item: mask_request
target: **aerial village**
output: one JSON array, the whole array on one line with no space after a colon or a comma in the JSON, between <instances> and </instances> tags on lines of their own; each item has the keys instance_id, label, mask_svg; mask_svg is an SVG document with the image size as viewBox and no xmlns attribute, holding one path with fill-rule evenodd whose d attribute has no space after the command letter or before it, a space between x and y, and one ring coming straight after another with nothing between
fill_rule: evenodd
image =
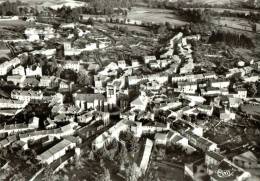
<instances>
[{"instance_id":1,"label":"aerial village","mask_svg":"<svg viewBox=\"0 0 260 181\"><path fill-rule=\"evenodd\" d=\"M260 165L260 95L259 86L260 59L252 59L238 58L224 66L217 62L225 59L233 53L226 49L204 52L204 62L194 55L211 44L205 43L204 34L188 34L181 28L161 44L159 35L150 36L139 33L130 33L114 28L108 28L106 24L89 18L87 23L77 22L63 22L58 27L50 23L38 22L34 16L27 16L28 25L22 33L23 37L1 39L1 41L10 51L13 57L0 62L0 120L0 180L120 180L135 181L139 180L156 181L205 181L259 181ZM137 25L138 21L128 20L127 23Z\"/></svg>"}]
</instances>

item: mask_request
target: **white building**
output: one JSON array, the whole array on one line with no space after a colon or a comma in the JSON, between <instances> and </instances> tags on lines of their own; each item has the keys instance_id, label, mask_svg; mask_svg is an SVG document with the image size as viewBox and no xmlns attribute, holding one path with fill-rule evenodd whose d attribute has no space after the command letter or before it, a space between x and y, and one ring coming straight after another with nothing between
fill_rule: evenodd
<instances>
[{"instance_id":1,"label":"white building","mask_svg":"<svg viewBox=\"0 0 260 181\"><path fill-rule=\"evenodd\" d=\"M128 125L126 120L121 120L112 127L110 128L106 131L97 137L96 138L92 143L92 148L94 151L99 150L105 147L110 144L113 140L114 139L119 140L119 136L121 131L125 131L129 129L129 125Z\"/></svg>"},{"instance_id":2,"label":"white building","mask_svg":"<svg viewBox=\"0 0 260 181\"><path fill-rule=\"evenodd\" d=\"M68 69L72 70L76 72L79 72L80 66L80 61L66 61L63 67L64 69Z\"/></svg>"},{"instance_id":3,"label":"white building","mask_svg":"<svg viewBox=\"0 0 260 181\"><path fill-rule=\"evenodd\" d=\"M29 102L26 100L18 100L4 99L0 99L0 108L5 108L16 109L20 109L26 107Z\"/></svg>"},{"instance_id":4,"label":"white building","mask_svg":"<svg viewBox=\"0 0 260 181\"><path fill-rule=\"evenodd\" d=\"M132 67L136 67L140 66L140 62L137 60L132 60L131 63Z\"/></svg>"},{"instance_id":5,"label":"white building","mask_svg":"<svg viewBox=\"0 0 260 181\"><path fill-rule=\"evenodd\" d=\"M251 176L252 175L248 172L239 167L233 163L226 159L225 159L223 160L222 160L214 171L212 175L210 176L210 180L213 181L227 180L228 181L244 181L248 180Z\"/></svg>"},{"instance_id":6,"label":"white building","mask_svg":"<svg viewBox=\"0 0 260 181\"><path fill-rule=\"evenodd\" d=\"M82 110L90 109L99 110L97 111L102 111L104 108L105 97L101 94L81 94L77 93L73 95L75 100L75 105Z\"/></svg>"},{"instance_id":7,"label":"white building","mask_svg":"<svg viewBox=\"0 0 260 181\"><path fill-rule=\"evenodd\" d=\"M211 81L211 87L218 88L228 88L230 84L230 81L228 80L224 80L218 79L220 80L215 80Z\"/></svg>"},{"instance_id":8,"label":"white building","mask_svg":"<svg viewBox=\"0 0 260 181\"><path fill-rule=\"evenodd\" d=\"M39 32L36 28L27 28L24 33L26 36L29 42L30 41L39 41L40 39L40 38L39 34L43 32Z\"/></svg>"},{"instance_id":9,"label":"white building","mask_svg":"<svg viewBox=\"0 0 260 181\"><path fill-rule=\"evenodd\" d=\"M9 61L4 62L1 64L0 65L0 75L6 75L9 71L15 67L20 64L21 60L19 58L15 58Z\"/></svg>"},{"instance_id":10,"label":"white building","mask_svg":"<svg viewBox=\"0 0 260 181\"><path fill-rule=\"evenodd\" d=\"M146 139L145 146L144 144L144 149L143 153L139 153L143 155L139 163L137 163L138 168L139 166L140 171L140 175L144 175L145 174L149 164L150 158L152 151L153 145L153 141L149 139Z\"/></svg>"},{"instance_id":11,"label":"white building","mask_svg":"<svg viewBox=\"0 0 260 181\"><path fill-rule=\"evenodd\" d=\"M40 91L34 91L30 90L26 91L20 90L13 90L11 93L11 98L15 99L22 100L30 102L37 102L42 101L43 97L43 93Z\"/></svg>"},{"instance_id":12,"label":"white building","mask_svg":"<svg viewBox=\"0 0 260 181\"><path fill-rule=\"evenodd\" d=\"M156 133L155 136L155 144L158 145L164 145L164 147L167 143L167 133Z\"/></svg>"},{"instance_id":13,"label":"white building","mask_svg":"<svg viewBox=\"0 0 260 181\"><path fill-rule=\"evenodd\" d=\"M106 92L107 102L108 104L110 109L114 109L112 108L115 107L117 103L117 87L114 85L110 83L109 83L106 88Z\"/></svg>"},{"instance_id":14,"label":"white building","mask_svg":"<svg viewBox=\"0 0 260 181\"><path fill-rule=\"evenodd\" d=\"M52 76L42 76L40 80L39 87L53 87L57 85L58 85L58 81L55 81L56 77Z\"/></svg>"},{"instance_id":15,"label":"white building","mask_svg":"<svg viewBox=\"0 0 260 181\"><path fill-rule=\"evenodd\" d=\"M13 75L25 75L25 70L23 66L22 65L18 66L18 67L13 69L12 72Z\"/></svg>"},{"instance_id":16,"label":"white building","mask_svg":"<svg viewBox=\"0 0 260 181\"><path fill-rule=\"evenodd\" d=\"M149 99L145 94L146 93L141 93L141 95L133 101L132 101L130 105L131 105L132 110L136 110L145 111L148 103Z\"/></svg>"},{"instance_id":17,"label":"white building","mask_svg":"<svg viewBox=\"0 0 260 181\"><path fill-rule=\"evenodd\" d=\"M156 57L154 56L144 56L143 58L144 60L145 65L146 64L150 63L150 61L156 61Z\"/></svg>"},{"instance_id":18,"label":"white building","mask_svg":"<svg viewBox=\"0 0 260 181\"><path fill-rule=\"evenodd\" d=\"M125 60L121 60L117 62L119 68L124 69L125 69L127 65L126 64Z\"/></svg>"},{"instance_id":19,"label":"white building","mask_svg":"<svg viewBox=\"0 0 260 181\"><path fill-rule=\"evenodd\" d=\"M243 168L250 169L250 168L254 169L258 168L259 170L260 166L259 160L256 155L256 154L251 151L247 151L245 152L240 154L233 157L233 162L237 165Z\"/></svg>"},{"instance_id":20,"label":"white building","mask_svg":"<svg viewBox=\"0 0 260 181\"><path fill-rule=\"evenodd\" d=\"M177 89L173 89L175 90L173 91L180 92L191 94L195 94L197 90L198 86L197 87L197 83L189 82L178 82L178 87Z\"/></svg>"},{"instance_id":21,"label":"white building","mask_svg":"<svg viewBox=\"0 0 260 181\"><path fill-rule=\"evenodd\" d=\"M205 105L200 105L199 104L198 109L202 114L206 114L208 116L212 116L214 108L213 106Z\"/></svg>"},{"instance_id":22,"label":"white building","mask_svg":"<svg viewBox=\"0 0 260 181\"><path fill-rule=\"evenodd\" d=\"M25 81L26 77L25 76L17 75L13 75L11 76L7 76L7 81L10 82L11 82L15 85L19 85L23 83Z\"/></svg>"},{"instance_id":23,"label":"white building","mask_svg":"<svg viewBox=\"0 0 260 181\"><path fill-rule=\"evenodd\" d=\"M26 76L40 76L41 78L42 74L42 67L38 66L33 70L32 67L27 67L26 70Z\"/></svg>"},{"instance_id":24,"label":"white building","mask_svg":"<svg viewBox=\"0 0 260 181\"><path fill-rule=\"evenodd\" d=\"M76 147L76 143L70 141L66 139L63 139L62 141L52 147L41 154L37 156L37 160L39 160L42 164L47 163L45 164L50 164L54 161L58 159L64 155L65 155L67 150L72 149Z\"/></svg>"}]
</instances>

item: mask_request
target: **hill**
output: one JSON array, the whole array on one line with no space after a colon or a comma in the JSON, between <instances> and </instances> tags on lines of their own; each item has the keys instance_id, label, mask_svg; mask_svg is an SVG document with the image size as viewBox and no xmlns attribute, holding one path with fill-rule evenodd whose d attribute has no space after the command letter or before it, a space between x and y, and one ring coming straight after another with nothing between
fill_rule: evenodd
<instances>
[{"instance_id":1,"label":"hill","mask_svg":"<svg viewBox=\"0 0 260 181\"><path fill-rule=\"evenodd\" d=\"M49 7L53 9L56 9L62 7L63 5L68 6L70 6L72 8L83 6L86 4L86 3L74 0L19 0L22 2L30 4L28 5L35 7L33 6L44 7ZM5 0L0 0L0 3L3 2L7 1ZM10 2L15 1L17 0L9 0Z\"/></svg>"}]
</instances>

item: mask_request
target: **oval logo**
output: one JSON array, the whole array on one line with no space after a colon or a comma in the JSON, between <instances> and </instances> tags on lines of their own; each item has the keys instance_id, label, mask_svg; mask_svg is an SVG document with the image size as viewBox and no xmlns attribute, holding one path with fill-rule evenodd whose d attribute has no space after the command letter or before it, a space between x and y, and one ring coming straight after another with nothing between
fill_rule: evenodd
<instances>
[{"instance_id":1,"label":"oval logo","mask_svg":"<svg viewBox=\"0 0 260 181\"><path fill-rule=\"evenodd\" d=\"M233 171L231 170L226 170L218 169L216 173L217 173L218 177L222 178L226 178L229 177L233 175Z\"/></svg>"}]
</instances>

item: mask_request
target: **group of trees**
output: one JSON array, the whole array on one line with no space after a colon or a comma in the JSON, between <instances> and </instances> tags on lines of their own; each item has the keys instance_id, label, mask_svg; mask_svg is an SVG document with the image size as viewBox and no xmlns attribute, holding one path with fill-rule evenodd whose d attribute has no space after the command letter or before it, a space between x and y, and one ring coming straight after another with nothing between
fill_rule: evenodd
<instances>
[{"instance_id":1,"label":"group of trees","mask_svg":"<svg viewBox=\"0 0 260 181\"><path fill-rule=\"evenodd\" d=\"M243 34L234 33L222 31L218 31L216 32L212 32L212 34L209 38L208 42L210 43L223 42L230 46L240 47L247 48L254 48L255 46L251 38L250 38Z\"/></svg>"},{"instance_id":2,"label":"group of trees","mask_svg":"<svg viewBox=\"0 0 260 181\"><path fill-rule=\"evenodd\" d=\"M21 3L20 1L12 2L11 2L8 0L0 4L0 15L3 16L9 16L14 15L18 13L18 6L22 4Z\"/></svg>"},{"instance_id":3,"label":"group of trees","mask_svg":"<svg viewBox=\"0 0 260 181\"><path fill-rule=\"evenodd\" d=\"M125 145L128 152L133 152L137 151L138 145L137 141L133 134L131 133L133 132L120 132L119 138L125 142Z\"/></svg>"},{"instance_id":4,"label":"group of trees","mask_svg":"<svg viewBox=\"0 0 260 181\"><path fill-rule=\"evenodd\" d=\"M134 0L98 0L80 0L86 2L90 5L89 6L84 8L83 11L84 13L97 14L103 14L107 15L112 14L115 12L116 12L116 8L131 8L133 4ZM128 11L122 11L126 16L127 12Z\"/></svg>"},{"instance_id":5,"label":"group of trees","mask_svg":"<svg viewBox=\"0 0 260 181\"><path fill-rule=\"evenodd\" d=\"M159 1L157 0L141 0L144 2L150 7L157 8L177 9L180 8L240 8L255 9L259 9L260 7L259 3L255 3L255 0L247 0L243 2L237 3L234 1L235 2L225 3L213 3L197 2L193 0L178 0L174 1L164 0Z\"/></svg>"},{"instance_id":6,"label":"group of trees","mask_svg":"<svg viewBox=\"0 0 260 181\"><path fill-rule=\"evenodd\" d=\"M0 4L0 16L6 16L21 15L21 16L29 13L34 15L38 15L39 13L37 7L29 7L25 5L20 1L19 0L10 2L9 0L5 1Z\"/></svg>"},{"instance_id":7,"label":"group of trees","mask_svg":"<svg viewBox=\"0 0 260 181\"><path fill-rule=\"evenodd\" d=\"M209 10L193 9L180 9L179 11L179 15L185 18L187 21L195 23L205 23L210 22L211 18L211 15Z\"/></svg>"},{"instance_id":8,"label":"group of trees","mask_svg":"<svg viewBox=\"0 0 260 181\"><path fill-rule=\"evenodd\" d=\"M29 54L28 57L24 57L22 60L22 65L28 65L34 67L32 68L36 68L37 65L39 65L43 68L42 69L44 75L55 76L68 80L73 81L78 84L81 85L92 85L93 83L93 75L90 75L85 72L81 71L77 73L71 70L64 70L60 67L56 66L58 65L56 58L54 57L50 59L46 59L48 58L44 55L39 54L35 55Z\"/></svg>"},{"instance_id":9,"label":"group of trees","mask_svg":"<svg viewBox=\"0 0 260 181\"><path fill-rule=\"evenodd\" d=\"M199 20L203 20L208 17L227 17L242 18L250 20L254 22L260 20L260 13L249 11L247 12L246 10L245 12L228 10L220 11L216 11L213 9L207 8L205 9L201 8L195 9L197 8L189 8L187 9L180 9L179 11L180 15L184 15L188 17L189 17L193 23L194 22L196 21L192 21L193 19L197 20L194 18L199 18ZM196 17L190 17L188 16L194 15Z\"/></svg>"},{"instance_id":10,"label":"group of trees","mask_svg":"<svg viewBox=\"0 0 260 181\"><path fill-rule=\"evenodd\" d=\"M74 22L79 20L80 18L81 8L73 8L73 9L70 7L64 6L58 9L57 10L56 12L57 16L63 19L68 23Z\"/></svg>"},{"instance_id":11,"label":"group of trees","mask_svg":"<svg viewBox=\"0 0 260 181\"><path fill-rule=\"evenodd\" d=\"M260 20L260 13L252 12L253 11L245 12L240 12L229 10L224 10L223 12L219 12L211 10L208 9L209 13L213 16L229 17L242 18L250 20L255 22L259 20Z\"/></svg>"}]
</instances>

